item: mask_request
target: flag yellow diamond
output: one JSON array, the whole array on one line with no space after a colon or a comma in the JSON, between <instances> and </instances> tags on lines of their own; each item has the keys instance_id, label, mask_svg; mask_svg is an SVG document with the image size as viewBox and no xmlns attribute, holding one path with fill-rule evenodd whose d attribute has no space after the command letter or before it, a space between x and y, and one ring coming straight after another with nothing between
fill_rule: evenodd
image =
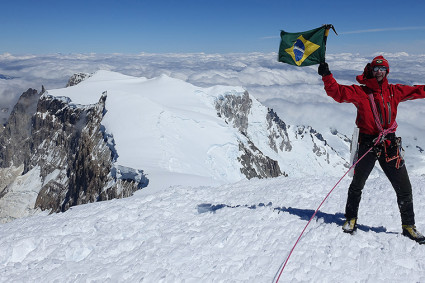
<instances>
[{"instance_id":1,"label":"flag yellow diamond","mask_svg":"<svg viewBox=\"0 0 425 283\"><path fill-rule=\"evenodd\" d=\"M301 34L294 43L292 47L285 49L285 53L286 52L291 56L294 61L296 65L300 66L304 61L306 59L314 52L318 49L320 48L320 46L310 41L305 39Z\"/></svg>"}]
</instances>

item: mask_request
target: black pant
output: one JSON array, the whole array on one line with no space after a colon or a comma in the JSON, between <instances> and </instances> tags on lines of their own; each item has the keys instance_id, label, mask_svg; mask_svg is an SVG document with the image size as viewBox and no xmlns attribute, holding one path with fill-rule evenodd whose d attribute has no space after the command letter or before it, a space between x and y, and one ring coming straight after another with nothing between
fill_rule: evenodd
<instances>
[{"instance_id":1,"label":"black pant","mask_svg":"<svg viewBox=\"0 0 425 283\"><path fill-rule=\"evenodd\" d=\"M345 215L347 219L353 218L357 218L359 205L361 198L362 190L369 175L374 167L376 160L378 160L380 165L387 177L390 181L397 195L397 201L401 216L402 225L411 225L415 224L414 216L412 190L411 185L406 168L406 166L400 166L397 170L396 165L397 160L388 161L387 163L382 144L381 146L371 151L356 165L353 179L349 188ZM373 137L367 136L361 134L358 155L359 158L368 151L373 144Z\"/></svg>"}]
</instances>

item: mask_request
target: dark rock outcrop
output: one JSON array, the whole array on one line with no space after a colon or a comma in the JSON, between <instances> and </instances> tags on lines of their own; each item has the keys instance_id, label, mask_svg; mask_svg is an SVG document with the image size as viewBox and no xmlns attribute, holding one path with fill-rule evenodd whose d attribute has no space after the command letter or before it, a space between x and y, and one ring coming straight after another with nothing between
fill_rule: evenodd
<instances>
[{"instance_id":1,"label":"dark rock outcrop","mask_svg":"<svg viewBox=\"0 0 425 283\"><path fill-rule=\"evenodd\" d=\"M243 95L229 94L220 97L216 100L215 107L217 111L217 115L225 120L226 123L238 130L241 134L247 138L246 142L239 141L239 149L240 155L237 160L241 163L240 171L245 175L247 179L256 178L276 177L283 174L280 170L278 162L263 154L254 144L247 135L249 123L249 116L252 105L252 101L247 91L245 91Z\"/></svg>"},{"instance_id":2,"label":"dark rock outcrop","mask_svg":"<svg viewBox=\"0 0 425 283\"><path fill-rule=\"evenodd\" d=\"M77 73L73 75L72 75L68 81L66 87L68 87L76 85L88 78L92 76L92 74L86 73Z\"/></svg>"},{"instance_id":3,"label":"dark rock outcrop","mask_svg":"<svg viewBox=\"0 0 425 283\"><path fill-rule=\"evenodd\" d=\"M289 171L293 171L290 163L285 161L282 157L288 154L294 156L294 141L298 144L297 152L308 155L320 166L327 164L333 166L339 166L343 161L332 147L331 148L321 134L309 126L289 126L283 121L279 117L272 109L267 109L267 113L259 110L262 106L258 102L254 103L246 90L242 95L229 93L218 98L215 104L217 115L234 128L245 138L239 138L239 150L240 154L238 159L241 164L241 172L249 179L254 177L259 178L277 177L281 175L288 176L288 173L281 167L287 166ZM261 125L260 128L254 129L248 128L254 125ZM263 136L258 137L256 131L261 131ZM269 142L266 144L262 143L265 138ZM344 167L347 167L348 163L344 162ZM254 107L256 107L255 113L252 113ZM331 156L338 156L332 160ZM280 160L272 159L271 156ZM255 119L254 122L249 119ZM267 147L273 151L268 150Z\"/></svg>"},{"instance_id":4,"label":"dark rock outcrop","mask_svg":"<svg viewBox=\"0 0 425 283\"><path fill-rule=\"evenodd\" d=\"M38 194L34 207L53 212L65 211L73 206L86 203L130 196L137 190L147 186L148 180L141 170L136 170L119 166L118 172L114 162L117 156L114 148L113 139L105 134L101 122L106 111L105 104L107 97L105 92L96 104L84 106L72 104L68 98L50 96L44 92L39 94L36 90L30 89L21 96L13 111L5 128L0 137L0 168L17 167L24 164L22 176L35 168L39 168L42 185ZM5 192L7 188L0 189Z\"/></svg>"},{"instance_id":5,"label":"dark rock outcrop","mask_svg":"<svg viewBox=\"0 0 425 283\"><path fill-rule=\"evenodd\" d=\"M272 149L277 153L279 148L282 151L292 151L292 146L288 134L286 123L284 123L272 109L268 109L267 117L268 125L269 137L268 135L269 140L269 144Z\"/></svg>"},{"instance_id":6,"label":"dark rock outcrop","mask_svg":"<svg viewBox=\"0 0 425 283\"><path fill-rule=\"evenodd\" d=\"M239 144L239 150L241 151L241 155L238 159L242 165L241 172L245 175L247 179L256 178L262 179L263 178L277 177L283 175L287 176L284 172L282 173L279 166L278 162L264 155L253 143L249 141L248 143L248 147L241 142Z\"/></svg>"},{"instance_id":7,"label":"dark rock outcrop","mask_svg":"<svg viewBox=\"0 0 425 283\"><path fill-rule=\"evenodd\" d=\"M28 161L30 157L31 147L32 118L37 109L38 101L41 95L36 89L29 89L22 94L10 115L7 123L3 131L0 136L0 168L5 168L13 165L18 166Z\"/></svg>"},{"instance_id":8,"label":"dark rock outcrop","mask_svg":"<svg viewBox=\"0 0 425 283\"><path fill-rule=\"evenodd\" d=\"M251 108L252 102L247 91L242 96L238 95L226 95L217 99L215 107L217 111L217 115L225 119L226 123L231 124L234 128L238 129L241 133L246 134L248 126L248 115Z\"/></svg>"}]
</instances>

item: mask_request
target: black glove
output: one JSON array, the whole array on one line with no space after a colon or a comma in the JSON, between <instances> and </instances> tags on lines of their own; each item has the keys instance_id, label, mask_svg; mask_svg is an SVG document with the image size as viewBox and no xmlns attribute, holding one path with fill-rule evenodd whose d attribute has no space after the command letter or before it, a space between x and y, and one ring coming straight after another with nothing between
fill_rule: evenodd
<instances>
[{"instance_id":1,"label":"black glove","mask_svg":"<svg viewBox=\"0 0 425 283\"><path fill-rule=\"evenodd\" d=\"M330 75L331 73L329 69L329 67L327 63L326 62L322 62L322 64L321 62L318 68L318 74L322 76L322 77L325 76Z\"/></svg>"},{"instance_id":2,"label":"black glove","mask_svg":"<svg viewBox=\"0 0 425 283\"><path fill-rule=\"evenodd\" d=\"M370 63L369 63L365 66L364 71L364 73L363 73L366 79L374 78L373 77L372 68Z\"/></svg>"}]
</instances>

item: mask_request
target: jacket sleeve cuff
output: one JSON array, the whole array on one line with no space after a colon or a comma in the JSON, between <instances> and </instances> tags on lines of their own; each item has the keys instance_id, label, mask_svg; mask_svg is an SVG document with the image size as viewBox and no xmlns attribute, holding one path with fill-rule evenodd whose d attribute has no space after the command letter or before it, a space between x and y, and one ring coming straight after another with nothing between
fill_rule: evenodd
<instances>
[{"instance_id":1,"label":"jacket sleeve cuff","mask_svg":"<svg viewBox=\"0 0 425 283\"><path fill-rule=\"evenodd\" d=\"M333 80L334 80L332 72L331 74L324 76L322 76L322 79L325 84L331 82Z\"/></svg>"}]
</instances>

